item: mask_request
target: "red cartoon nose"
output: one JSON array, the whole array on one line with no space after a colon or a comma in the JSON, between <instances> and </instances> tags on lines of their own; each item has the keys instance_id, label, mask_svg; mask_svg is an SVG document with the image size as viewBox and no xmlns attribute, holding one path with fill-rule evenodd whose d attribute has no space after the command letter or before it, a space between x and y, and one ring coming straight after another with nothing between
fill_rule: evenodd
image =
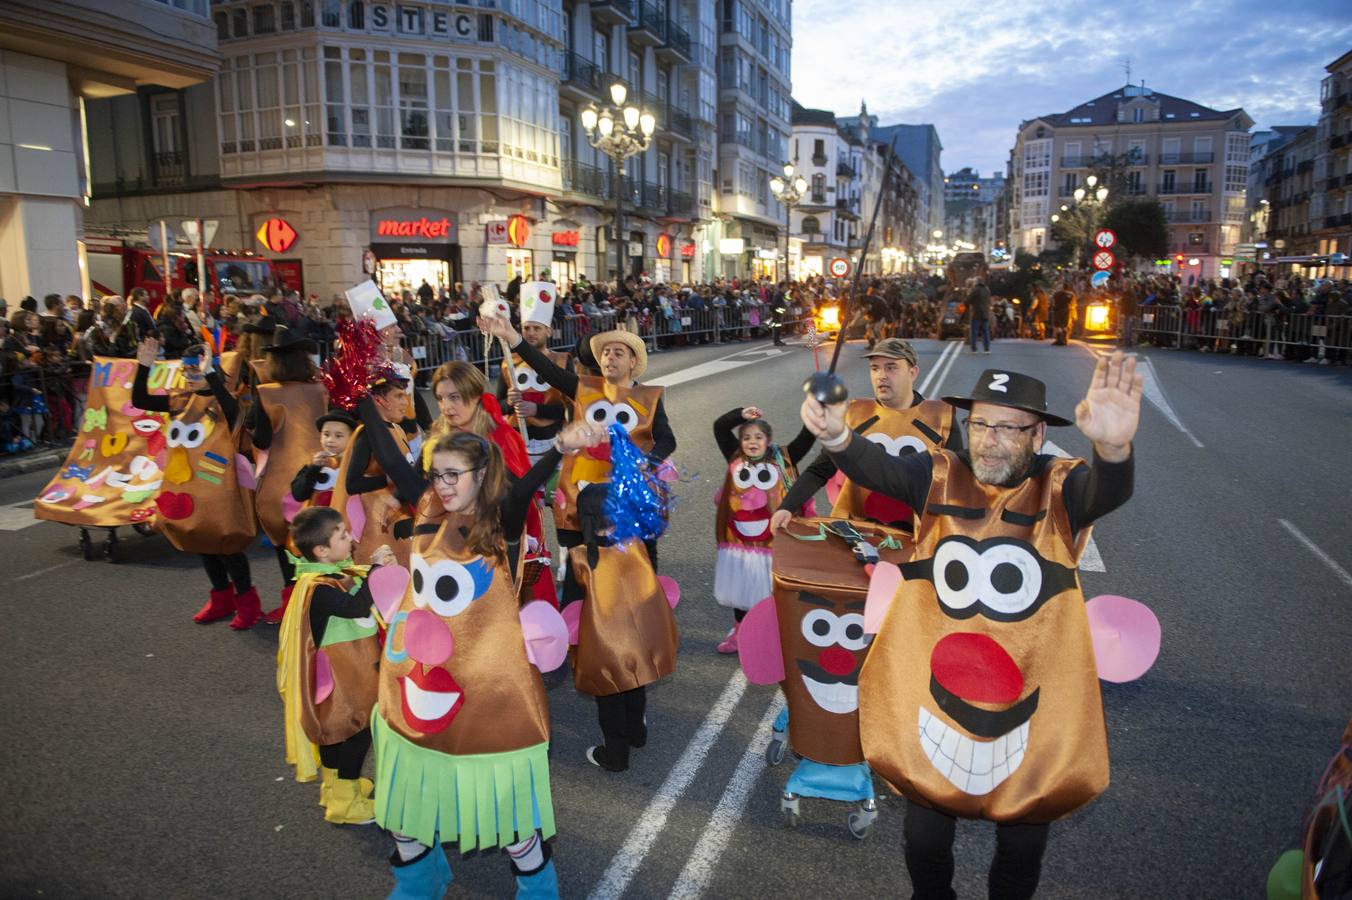
<instances>
[{"instance_id":1,"label":"red cartoon nose","mask_svg":"<svg viewBox=\"0 0 1352 900\"><path fill-rule=\"evenodd\" d=\"M586 448L585 452L591 459L607 462L611 462L611 447L609 442L604 442L593 447Z\"/></svg>"},{"instance_id":2,"label":"red cartoon nose","mask_svg":"<svg viewBox=\"0 0 1352 900\"><path fill-rule=\"evenodd\" d=\"M969 633L954 633L945 637L934 647L931 657L931 669L934 677L945 690L967 701L995 703L1010 703L1016 701L1023 692L1024 678L1017 664L995 640L983 634Z\"/></svg>"},{"instance_id":3,"label":"red cartoon nose","mask_svg":"<svg viewBox=\"0 0 1352 900\"><path fill-rule=\"evenodd\" d=\"M855 659L853 654L838 646L831 646L822 650L818 659L818 665L830 674L839 676L848 674L855 669Z\"/></svg>"}]
</instances>

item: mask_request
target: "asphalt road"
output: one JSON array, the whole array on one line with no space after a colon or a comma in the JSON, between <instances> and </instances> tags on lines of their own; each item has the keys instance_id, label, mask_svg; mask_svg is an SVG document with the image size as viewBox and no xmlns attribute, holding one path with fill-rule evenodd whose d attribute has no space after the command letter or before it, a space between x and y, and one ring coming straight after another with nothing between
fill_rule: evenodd
<instances>
[{"instance_id":1,"label":"asphalt road","mask_svg":"<svg viewBox=\"0 0 1352 900\"><path fill-rule=\"evenodd\" d=\"M1352 575L1347 439L1352 438L1352 379L1346 371L1146 349L1162 403L1146 403L1137 448L1136 497L1094 529L1104 571L1082 573L1086 596L1117 592L1149 603L1163 624L1163 650L1155 668L1137 683L1103 686L1113 764L1111 787L1097 802L1053 829L1039 896L1049 898L1260 898L1271 861L1297 842L1303 808L1352 711ZM296 785L284 761L275 675L275 630L260 626L245 634L189 621L207 586L197 560L174 553L162 538L123 534L119 565L81 560L74 529L44 522L0 533L0 605L6 636L0 707L4 811L0 818L0 894L27 897L377 897L387 893L389 840L374 827L336 828L323 822L315 785ZM551 678L554 797L560 832L553 847L565 896L668 897L903 897L910 893L901 856L901 802L885 799L875 833L862 843L845 832L846 805L805 799L799 828L784 827L777 797L792 766L767 769L759 756L778 689L743 685L733 659L713 652L731 617L711 599L713 496L723 465L709 432L713 417L736 405L760 405L786 440L796 430L801 381L813 364L806 348L776 352L764 342L658 354L646 380L675 375L666 403L681 446L676 457L688 476L661 551L661 569L681 582L681 656L676 674L649 692L650 741L625 774L611 775L586 764L582 752L598 738L593 702L560 677ZM956 353L947 369L935 369L945 344L923 341L922 380L935 371L929 394L967 391L986 366L1009 367L1047 380L1052 408L1069 412L1087 384L1094 349L999 341L990 357ZM482 854L453 860L455 897L507 897L513 889L504 857ZM984 896L993 829L969 822L959 828L957 889L962 897ZM14 528L47 476L34 474L0 481L0 528ZM281 582L269 549L254 550L255 577L266 597L275 599ZM854 396L867 394L866 370L851 344L842 369ZM1056 429L1052 440L1074 455L1090 449L1076 430Z\"/></svg>"}]
</instances>

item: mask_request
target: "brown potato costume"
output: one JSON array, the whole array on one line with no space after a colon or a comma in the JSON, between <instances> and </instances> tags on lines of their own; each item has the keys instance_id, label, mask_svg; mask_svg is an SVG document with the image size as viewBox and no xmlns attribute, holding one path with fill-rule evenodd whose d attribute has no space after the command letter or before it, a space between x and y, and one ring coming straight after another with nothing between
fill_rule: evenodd
<instances>
[{"instance_id":1,"label":"brown potato costume","mask_svg":"<svg viewBox=\"0 0 1352 900\"><path fill-rule=\"evenodd\" d=\"M301 468L308 465L321 448L315 421L325 413L327 408L327 392L323 384L318 382L261 383L257 389L260 407L255 415L266 415L271 423L273 438L257 482L256 505L260 526L275 546L285 546L289 540L289 527L283 511L283 498L289 493L291 480Z\"/></svg>"},{"instance_id":2,"label":"brown potato costume","mask_svg":"<svg viewBox=\"0 0 1352 900\"><path fill-rule=\"evenodd\" d=\"M942 448L954 426L955 412L953 406L938 400L926 400L906 410L889 409L871 399L856 399L849 402L846 412L846 425L853 431L873 418L875 420L861 436L882 446L891 456L898 457L904 454ZM870 491L846 479L843 483L830 513L835 518L867 519L887 524L911 523L912 512L906 504L888 496Z\"/></svg>"}]
</instances>

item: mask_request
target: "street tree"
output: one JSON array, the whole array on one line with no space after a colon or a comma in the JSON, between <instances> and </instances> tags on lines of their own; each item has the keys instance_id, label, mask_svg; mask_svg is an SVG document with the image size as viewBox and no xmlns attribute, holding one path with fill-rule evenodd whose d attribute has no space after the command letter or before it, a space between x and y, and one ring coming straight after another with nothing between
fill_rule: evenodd
<instances>
[{"instance_id":1,"label":"street tree","mask_svg":"<svg viewBox=\"0 0 1352 900\"><path fill-rule=\"evenodd\" d=\"M1168 254L1168 233L1166 217L1162 206L1157 200L1149 198L1125 198L1117 202L1111 202L1101 220L1102 227L1112 230L1117 235L1117 246L1113 248L1119 259L1158 259Z\"/></svg>"}]
</instances>

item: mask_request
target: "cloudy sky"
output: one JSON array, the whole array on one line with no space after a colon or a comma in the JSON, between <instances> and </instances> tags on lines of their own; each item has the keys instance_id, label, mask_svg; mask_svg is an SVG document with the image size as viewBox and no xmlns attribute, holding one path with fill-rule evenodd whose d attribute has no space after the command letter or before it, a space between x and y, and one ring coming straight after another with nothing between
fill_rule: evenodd
<instances>
[{"instance_id":1,"label":"cloudy sky","mask_svg":"<svg viewBox=\"0 0 1352 900\"><path fill-rule=\"evenodd\" d=\"M1261 128L1275 124L1311 124L1317 120L1322 67L1352 48L1352 6L1344 0L1139 0L1123 5L1077 0L997 2L966 0L876 0L852 5L831 0L793 0L793 95L804 106L855 115L862 98L883 123L935 123L943 146L942 163L946 172L971 164L984 174L1003 169L1019 121L1062 111L1119 87L1126 81L1123 62L1131 59L1132 82L1219 109L1243 107Z\"/></svg>"}]
</instances>

